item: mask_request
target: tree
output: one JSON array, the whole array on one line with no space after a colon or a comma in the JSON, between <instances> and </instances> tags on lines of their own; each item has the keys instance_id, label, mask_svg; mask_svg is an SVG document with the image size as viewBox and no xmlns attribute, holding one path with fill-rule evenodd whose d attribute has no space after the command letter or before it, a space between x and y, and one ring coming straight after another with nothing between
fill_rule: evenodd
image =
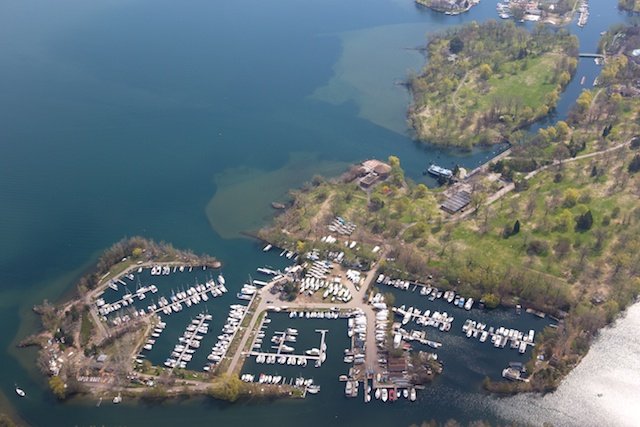
<instances>
[{"instance_id":1,"label":"tree","mask_svg":"<svg viewBox=\"0 0 640 427\"><path fill-rule=\"evenodd\" d=\"M636 154L632 160L628 167L628 171L631 173L635 173L639 171L640 169L640 155Z\"/></svg>"},{"instance_id":2,"label":"tree","mask_svg":"<svg viewBox=\"0 0 640 427\"><path fill-rule=\"evenodd\" d=\"M66 385L60 376L54 375L49 380L49 386L54 395L60 400L65 400L67 393L67 387Z\"/></svg>"},{"instance_id":3,"label":"tree","mask_svg":"<svg viewBox=\"0 0 640 427\"><path fill-rule=\"evenodd\" d=\"M518 234L520 230L520 224L519 220L516 220L513 226L512 233L510 234L514 235Z\"/></svg>"},{"instance_id":4,"label":"tree","mask_svg":"<svg viewBox=\"0 0 640 427\"><path fill-rule=\"evenodd\" d=\"M491 68L488 64L485 63L481 65L480 64L479 71L481 79L486 80L487 80L491 77L492 73L492 69Z\"/></svg>"},{"instance_id":5,"label":"tree","mask_svg":"<svg viewBox=\"0 0 640 427\"><path fill-rule=\"evenodd\" d=\"M559 140L563 140L566 139L570 132L570 128L566 122L561 120L559 121L558 121L555 127L556 128L557 136Z\"/></svg>"},{"instance_id":6,"label":"tree","mask_svg":"<svg viewBox=\"0 0 640 427\"><path fill-rule=\"evenodd\" d=\"M570 208L575 206L577 202L579 197L579 193L577 189L570 188L565 191L564 195L564 199L563 206L567 208Z\"/></svg>"},{"instance_id":7,"label":"tree","mask_svg":"<svg viewBox=\"0 0 640 427\"><path fill-rule=\"evenodd\" d=\"M487 293L482 296L482 300L487 308L491 309L495 308L499 305L500 301L500 300L499 296L493 293Z\"/></svg>"},{"instance_id":8,"label":"tree","mask_svg":"<svg viewBox=\"0 0 640 427\"><path fill-rule=\"evenodd\" d=\"M427 195L428 191L428 189L425 185L421 183L416 186L413 193L415 199L419 199L423 198Z\"/></svg>"},{"instance_id":9,"label":"tree","mask_svg":"<svg viewBox=\"0 0 640 427\"><path fill-rule=\"evenodd\" d=\"M585 231L590 230L593 224L593 219L592 214L590 210L587 210L586 212L578 216L576 220L576 231Z\"/></svg>"},{"instance_id":10,"label":"tree","mask_svg":"<svg viewBox=\"0 0 640 427\"><path fill-rule=\"evenodd\" d=\"M224 400L231 402L235 402L240 396L243 384L237 375L233 374L224 374L219 383L212 385L209 390L209 395L217 399Z\"/></svg>"},{"instance_id":11,"label":"tree","mask_svg":"<svg viewBox=\"0 0 640 427\"><path fill-rule=\"evenodd\" d=\"M372 195L369 205L369 209L374 212L379 210L383 208L385 204L384 200L378 195L374 195L373 197Z\"/></svg>"},{"instance_id":12,"label":"tree","mask_svg":"<svg viewBox=\"0 0 640 427\"><path fill-rule=\"evenodd\" d=\"M453 54L457 54L461 52L464 48L464 42L457 35L450 40L449 45L449 51Z\"/></svg>"},{"instance_id":13,"label":"tree","mask_svg":"<svg viewBox=\"0 0 640 427\"><path fill-rule=\"evenodd\" d=\"M400 159L396 156L389 156L388 161L391 168L391 179L394 184L399 187L403 186L404 180L404 172L400 165Z\"/></svg>"}]
</instances>

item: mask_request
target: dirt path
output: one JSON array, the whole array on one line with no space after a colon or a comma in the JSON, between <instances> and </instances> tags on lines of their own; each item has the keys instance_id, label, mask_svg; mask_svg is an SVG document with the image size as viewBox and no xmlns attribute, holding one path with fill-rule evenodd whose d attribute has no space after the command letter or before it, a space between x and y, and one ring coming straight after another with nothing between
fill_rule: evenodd
<instances>
[{"instance_id":1,"label":"dirt path","mask_svg":"<svg viewBox=\"0 0 640 427\"><path fill-rule=\"evenodd\" d=\"M599 156L618 150L627 146L631 143L631 140L625 142L609 148L599 151L586 154L563 160L556 160L550 164L541 167L525 175L524 179L529 180L539 173L551 167ZM482 206L487 206L493 203L515 189L515 185L510 183L497 192L488 197ZM477 209L472 209L452 217L448 220L451 222L459 221L468 217L477 211Z\"/></svg>"}]
</instances>

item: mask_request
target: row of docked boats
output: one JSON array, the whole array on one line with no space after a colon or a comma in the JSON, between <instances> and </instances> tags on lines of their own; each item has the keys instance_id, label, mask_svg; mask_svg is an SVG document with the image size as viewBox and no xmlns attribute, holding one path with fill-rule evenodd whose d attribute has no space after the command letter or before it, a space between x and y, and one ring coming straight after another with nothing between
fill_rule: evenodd
<instances>
[{"instance_id":1,"label":"row of docked boats","mask_svg":"<svg viewBox=\"0 0 640 427\"><path fill-rule=\"evenodd\" d=\"M388 401L392 402L396 400L401 397L409 400L413 402L416 401L417 395L416 389L413 387L401 389L389 388L380 387L375 390L374 394L375 398L384 402Z\"/></svg>"},{"instance_id":2,"label":"row of docked boats","mask_svg":"<svg viewBox=\"0 0 640 427\"><path fill-rule=\"evenodd\" d=\"M173 312L178 312L183 310L183 303L187 308L202 302L207 302L210 297L215 298L223 295L227 290L225 286L220 283L218 284L212 279L202 284L197 284L186 289L178 290L178 292L172 291L169 299L163 296L159 299L157 304L153 304L148 307L149 311L156 312L162 311L164 314L169 315Z\"/></svg>"},{"instance_id":3,"label":"row of docked boats","mask_svg":"<svg viewBox=\"0 0 640 427\"><path fill-rule=\"evenodd\" d=\"M443 299L459 308L463 308L468 311L472 309L475 301L472 297L467 299L457 294L453 291L442 291L435 287L406 280L397 279L393 279L380 273L375 283L396 287L395 288L403 290L408 290L412 285L414 286L413 290L420 286L420 295L428 297L430 301L434 301L436 299Z\"/></svg>"},{"instance_id":4,"label":"row of docked boats","mask_svg":"<svg viewBox=\"0 0 640 427\"><path fill-rule=\"evenodd\" d=\"M443 332L450 331L454 317L449 315L447 312L434 311L432 314L431 310L427 310L423 313L419 309L411 307L405 309L405 305L398 307L393 307L392 310L396 315L402 317L402 326L413 320L417 325L428 326L436 328Z\"/></svg>"},{"instance_id":5,"label":"row of docked boats","mask_svg":"<svg viewBox=\"0 0 640 427\"><path fill-rule=\"evenodd\" d=\"M257 292L257 288L255 285L251 284L244 284L239 293L236 295L238 299L245 300L251 300L256 293Z\"/></svg>"},{"instance_id":6,"label":"row of docked boats","mask_svg":"<svg viewBox=\"0 0 640 427\"><path fill-rule=\"evenodd\" d=\"M276 364L285 365L307 367L307 358L303 356L289 355L285 354L259 353L256 357L256 363L261 364Z\"/></svg>"},{"instance_id":7,"label":"row of docked boats","mask_svg":"<svg viewBox=\"0 0 640 427\"><path fill-rule=\"evenodd\" d=\"M586 0L582 0L578 9L579 15L578 21L577 24L579 27L584 27L587 23L589 16L589 8L588 1Z\"/></svg>"},{"instance_id":8,"label":"row of docked boats","mask_svg":"<svg viewBox=\"0 0 640 427\"><path fill-rule=\"evenodd\" d=\"M212 319L212 315L207 313L199 313L186 328L182 336L178 338L178 342L174 347L170 357L165 360L164 365L170 368L186 368L187 363L191 361L195 352L200 346L200 342L208 332L209 321Z\"/></svg>"},{"instance_id":9,"label":"row of docked boats","mask_svg":"<svg viewBox=\"0 0 640 427\"><path fill-rule=\"evenodd\" d=\"M155 265L151 267L150 275L154 276L159 275L169 275L171 272L171 267L167 265ZM184 267L182 265L180 271L184 271ZM174 273L175 271L176 266L174 267Z\"/></svg>"},{"instance_id":10,"label":"row of docked boats","mask_svg":"<svg viewBox=\"0 0 640 427\"><path fill-rule=\"evenodd\" d=\"M253 343L252 346L252 350L256 350L255 351L259 350L262 346L263 341L265 337L265 329L269 326L267 326L271 321L272 320L265 316L257 333Z\"/></svg>"},{"instance_id":11,"label":"row of docked boats","mask_svg":"<svg viewBox=\"0 0 640 427\"><path fill-rule=\"evenodd\" d=\"M302 377L295 378L290 378L288 383L285 377L278 375L261 374L257 377L253 374L245 373L240 376L241 381L248 383L252 383L256 382L260 384L282 385L286 384L300 388L304 388L309 394L316 394L320 392L320 386L314 384L314 379L306 379Z\"/></svg>"},{"instance_id":12,"label":"row of docked boats","mask_svg":"<svg viewBox=\"0 0 640 427\"><path fill-rule=\"evenodd\" d=\"M394 346L397 341L403 340L409 342L416 341L422 344L427 345L431 347L436 349L441 347L442 343L427 339L426 331L422 330L422 331L415 330L407 331L401 327L394 330Z\"/></svg>"},{"instance_id":13,"label":"row of docked boats","mask_svg":"<svg viewBox=\"0 0 640 427\"><path fill-rule=\"evenodd\" d=\"M103 297L97 299L95 303L100 315L104 316L128 306L133 305L134 301L134 297L136 297L140 300L144 300L146 298L146 294L150 292L154 294L158 292L158 288L154 284L147 286L138 286L135 293L131 293L125 286L125 292L120 299L112 303L106 303Z\"/></svg>"},{"instance_id":14,"label":"row of docked boats","mask_svg":"<svg viewBox=\"0 0 640 427\"><path fill-rule=\"evenodd\" d=\"M331 280L320 279L315 277L306 277L301 280L299 293L305 293L311 296L312 295L317 292L324 289L322 297L324 299L330 298L332 302L338 301L346 303L352 300L353 297L349 289L344 285L340 283L340 278L335 278Z\"/></svg>"},{"instance_id":15,"label":"row of docked boats","mask_svg":"<svg viewBox=\"0 0 640 427\"><path fill-rule=\"evenodd\" d=\"M217 284L212 278L203 284L197 284L186 289L178 290L178 292L173 291L169 299L163 296L158 299L157 302L153 302L146 307L141 309L135 308L136 315L143 315L162 311L164 314L169 315L173 312L180 312L183 308L183 304L190 307L203 301L205 302L209 300L208 292L214 298L222 295L228 291L222 282ZM146 286L139 286L135 294L131 293L125 288L126 292L121 299L113 303L106 303L103 298L96 299L96 304L99 314L105 317L110 314L128 306L133 306L134 300L134 295L140 300L145 299L145 294L149 292L156 294L158 291L157 285L153 285Z\"/></svg>"},{"instance_id":16,"label":"row of docked boats","mask_svg":"<svg viewBox=\"0 0 640 427\"><path fill-rule=\"evenodd\" d=\"M319 280L325 280L330 273L333 268L333 263L327 260L323 260L317 259L312 264L307 270L306 275L307 278L311 278Z\"/></svg>"},{"instance_id":17,"label":"row of docked boats","mask_svg":"<svg viewBox=\"0 0 640 427\"><path fill-rule=\"evenodd\" d=\"M497 348L504 348L510 342L510 348L518 350L521 355L525 353L528 345L535 345L535 330L529 330L528 334L515 329L502 327L494 328L493 326L488 328L486 324L469 319L467 319L462 327L462 331L466 334L467 338L478 338L480 342L486 342L489 336L491 339L491 343Z\"/></svg>"},{"instance_id":18,"label":"row of docked boats","mask_svg":"<svg viewBox=\"0 0 640 427\"><path fill-rule=\"evenodd\" d=\"M339 311L296 311L294 310L289 313L289 318L297 318L318 319L337 319L341 317Z\"/></svg>"},{"instance_id":19,"label":"row of docked boats","mask_svg":"<svg viewBox=\"0 0 640 427\"><path fill-rule=\"evenodd\" d=\"M384 297L381 293L377 293L371 298L370 302L376 311L375 318L375 336L376 344L379 350L385 350L386 346L387 334L389 322L389 311L384 299Z\"/></svg>"},{"instance_id":20,"label":"row of docked boats","mask_svg":"<svg viewBox=\"0 0 640 427\"><path fill-rule=\"evenodd\" d=\"M465 298L457 294L453 291L445 291L443 298L449 303L453 303L455 307L463 308L468 311L473 307L474 302L473 298L469 298L465 300Z\"/></svg>"},{"instance_id":21,"label":"row of docked boats","mask_svg":"<svg viewBox=\"0 0 640 427\"><path fill-rule=\"evenodd\" d=\"M211 352L206 358L211 362L203 368L205 371L209 371L220 363L220 362L224 357L243 319L247 309L245 305L238 304L231 305L229 314L222 329L222 334L217 337L218 340L212 348Z\"/></svg>"},{"instance_id":22,"label":"row of docked boats","mask_svg":"<svg viewBox=\"0 0 640 427\"><path fill-rule=\"evenodd\" d=\"M337 232L338 233L346 236L350 235L354 232L356 228L356 224L352 222L346 220L339 216L336 216L333 221L329 224L328 229L333 232Z\"/></svg>"},{"instance_id":23,"label":"row of docked boats","mask_svg":"<svg viewBox=\"0 0 640 427\"><path fill-rule=\"evenodd\" d=\"M156 325L152 331L151 333L151 337L147 340L143 346L143 350L150 351L153 349L153 346L158 338L159 338L161 333L163 332L166 327L166 323L160 320Z\"/></svg>"}]
</instances>

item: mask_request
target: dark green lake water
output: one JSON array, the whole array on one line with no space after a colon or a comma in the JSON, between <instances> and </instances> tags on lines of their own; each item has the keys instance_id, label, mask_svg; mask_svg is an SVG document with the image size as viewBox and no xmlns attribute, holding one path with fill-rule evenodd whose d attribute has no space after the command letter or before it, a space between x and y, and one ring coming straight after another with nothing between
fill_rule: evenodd
<instances>
[{"instance_id":1,"label":"dark green lake water","mask_svg":"<svg viewBox=\"0 0 640 427\"><path fill-rule=\"evenodd\" d=\"M7 1L0 5L0 264L0 348L0 406L34 425L172 425L177 423L235 425L324 425L328 422L355 425L404 425L426 419L495 419L497 413L480 393L477 378L464 379L465 358L447 360L447 375L425 394L419 405L370 405L345 400L330 390L304 402L252 402L231 406L199 399L153 406L124 403L118 406L79 402L59 404L43 389L43 380L34 369L34 352L15 349L15 343L35 329L37 320L30 311L32 304L61 298L103 249L125 236L139 234L219 257L229 282L237 286L266 259L254 242L239 237L239 231L256 229L270 218L269 202L285 198L287 189L298 186L316 174L334 175L348 164L365 158L398 155L410 178L434 185L420 173L430 161L473 167L491 156L491 152L458 153L415 144L405 126L405 110L410 97L393 82L403 79L409 69L419 69L425 59L410 48L424 44L426 33L452 25L496 17L494 4L487 0L462 17L445 17L414 6L412 0L357 0L193 1L139 0L59 1ZM583 50L594 51L600 31L624 18L615 12L613 0L594 3L587 28L570 27L580 36ZM577 77L570 85L553 120L563 117L580 90L580 76L591 82L599 70L591 61L581 61ZM13 392L14 382L28 390L28 398L19 400Z\"/></svg>"}]
</instances>

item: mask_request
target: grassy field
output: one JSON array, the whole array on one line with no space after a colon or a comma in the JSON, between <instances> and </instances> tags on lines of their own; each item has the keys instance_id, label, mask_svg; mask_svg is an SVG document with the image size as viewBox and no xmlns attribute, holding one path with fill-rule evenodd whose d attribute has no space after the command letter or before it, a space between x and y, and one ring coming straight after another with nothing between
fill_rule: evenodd
<instances>
[{"instance_id":1,"label":"grassy field","mask_svg":"<svg viewBox=\"0 0 640 427\"><path fill-rule=\"evenodd\" d=\"M522 107L528 107L534 110L545 103L545 97L557 88L557 84L553 82L554 76L553 69L558 67L562 58L561 54L553 52L529 60L523 66L522 61L515 61L511 63L505 64L505 68L519 68L524 71L515 74L503 73L491 77L488 81L489 91L479 99L479 110L491 107L492 99L501 99L509 97L515 97L522 103Z\"/></svg>"}]
</instances>

